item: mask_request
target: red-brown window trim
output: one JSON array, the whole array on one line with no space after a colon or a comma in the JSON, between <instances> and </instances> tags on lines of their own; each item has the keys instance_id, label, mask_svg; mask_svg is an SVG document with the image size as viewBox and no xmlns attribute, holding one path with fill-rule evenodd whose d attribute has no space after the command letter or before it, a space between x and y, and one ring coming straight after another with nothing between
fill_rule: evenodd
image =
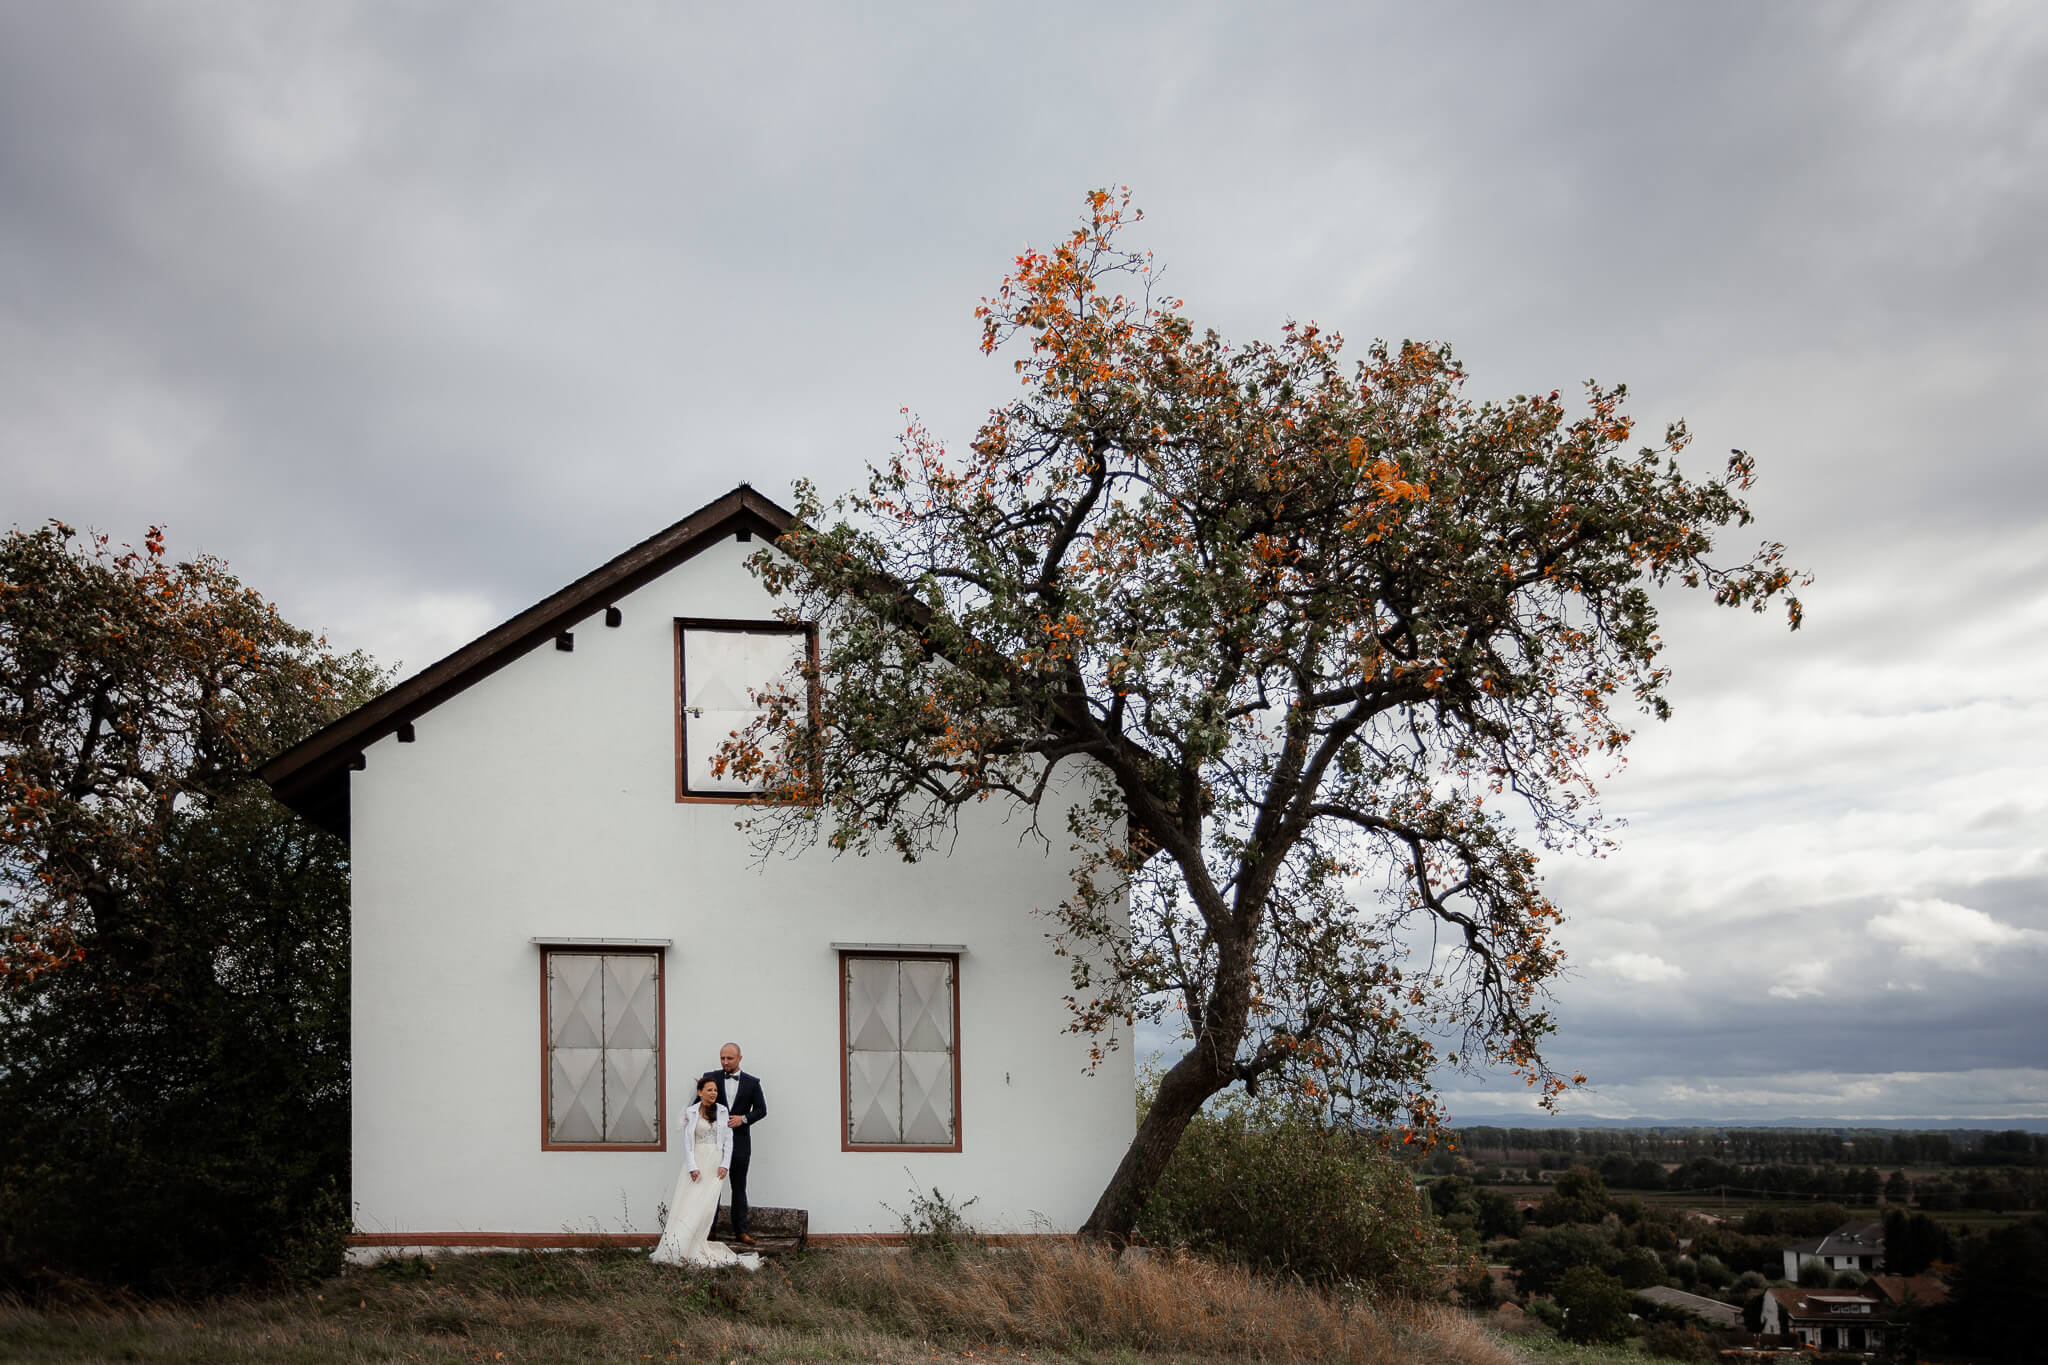
<instances>
[{"instance_id":1,"label":"red-brown window trim","mask_svg":"<svg viewBox=\"0 0 2048 1365\"><path fill-rule=\"evenodd\" d=\"M694 793L688 789L685 720L684 632L688 630L710 630L762 634L803 634L806 638L811 670L815 673L818 662L818 634L816 623L790 624L782 621L718 618L675 618L672 648L674 664L675 766L675 801L679 804L710 804L741 805L755 803L755 796L746 792ZM819 697L814 681L809 688L809 705L812 716L816 715Z\"/></svg>"},{"instance_id":2,"label":"red-brown window trim","mask_svg":"<svg viewBox=\"0 0 2048 1365\"><path fill-rule=\"evenodd\" d=\"M961 955L957 953L841 949L837 953L835 990L838 998L839 1038L838 1067L841 1097L839 1120L842 1152L879 1153L958 1153L963 1150L964 1126L961 1087L961 1036L960 1031ZM847 977L845 961L855 958L891 960L941 960L952 964L952 1036L954 1139L951 1145L890 1144L852 1144L850 1129L850 1096L846 1009Z\"/></svg>"},{"instance_id":3,"label":"red-brown window trim","mask_svg":"<svg viewBox=\"0 0 2048 1365\"><path fill-rule=\"evenodd\" d=\"M665 1152L670 1118L666 1106L666 1077L669 1059L666 1043L666 949L659 946L563 946L543 945L539 953L541 1086L540 1091L541 1150L548 1152L603 1152L626 1153ZM548 1042L548 957L555 954L616 955L649 954L657 958L657 1009L659 1058L657 1066L657 1106L660 1140L653 1144L603 1143L554 1143L550 1137L551 1093L552 1070Z\"/></svg>"}]
</instances>

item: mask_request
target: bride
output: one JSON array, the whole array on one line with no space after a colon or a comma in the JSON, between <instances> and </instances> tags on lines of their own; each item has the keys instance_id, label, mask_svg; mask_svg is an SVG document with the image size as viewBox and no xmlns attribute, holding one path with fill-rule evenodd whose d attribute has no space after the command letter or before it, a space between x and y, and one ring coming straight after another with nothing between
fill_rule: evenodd
<instances>
[{"instance_id":1,"label":"bride","mask_svg":"<svg viewBox=\"0 0 2048 1365\"><path fill-rule=\"evenodd\" d=\"M684 1163L670 1202L664 1232L650 1259L659 1264L711 1266L738 1264L750 1270L759 1267L759 1254L735 1253L729 1246L708 1238L718 1207L721 1186L730 1164L733 1139L726 1106L718 1102L718 1082L707 1077L697 1085L698 1101L682 1114ZM705 1179L706 1167L713 1173Z\"/></svg>"}]
</instances>

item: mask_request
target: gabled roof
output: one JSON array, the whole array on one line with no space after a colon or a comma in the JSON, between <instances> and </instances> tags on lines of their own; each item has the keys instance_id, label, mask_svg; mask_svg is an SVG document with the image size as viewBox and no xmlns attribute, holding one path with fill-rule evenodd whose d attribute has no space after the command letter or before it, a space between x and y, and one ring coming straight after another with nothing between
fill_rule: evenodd
<instances>
[{"instance_id":1,"label":"gabled roof","mask_svg":"<svg viewBox=\"0 0 2048 1365\"><path fill-rule=\"evenodd\" d=\"M1867 1284L1891 1303L1931 1305L1947 1302L1948 1294L1947 1284L1930 1273L1914 1276L1872 1275Z\"/></svg>"},{"instance_id":2,"label":"gabled roof","mask_svg":"<svg viewBox=\"0 0 2048 1365\"><path fill-rule=\"evenodd\" d=\"M1785 1247L1786 1251L1804 1255L1881 1255L1883 1250L1883 1225L1879 1221L1849 1222L1820 1237Z\"/></svg>"},{"instance_id":3,"label":"gabled roof","mask_svg":"<svg viewBox=\"0 0 2048 1365\"><path fill-rule=\"evenodd\" d=\"M348 772L368 745L395 732L442 703L724 538L742 533L776 539L793 524L793 514L744 483L346 715L264 764L257 773L284 803L309 820L347 839L349 831Z\"/></svg>"},{"instance_id":4,"label":"gabled roof","mask_svg":"<svg viewBox=\"0 0 2048 1365\"><path fill-rule=\"evenodd\" d=\"M1727 1328L1740 1328L1742 1324L1742 1310L1720 1301L1689 1293L1668 1286L1653 1286L1634 1290L1635 1297L1667 1307L1690 1313L1714 1325Z\"/></svg>"},{"instance_id":5,"label":"gabled roof","mask_svg":"<svg viewBox=\"0 0 2048 1365\"><path fill-rule=\"evenodd\" d=\"M1886 1322L1892 1317L1891 1306L1873 1294L1813 1291L1793 1287L1767 1289L1767 1294L1776 1301L1787 1319L1805 1322L1823 1321Z\"/></svg>"}]
</instances>

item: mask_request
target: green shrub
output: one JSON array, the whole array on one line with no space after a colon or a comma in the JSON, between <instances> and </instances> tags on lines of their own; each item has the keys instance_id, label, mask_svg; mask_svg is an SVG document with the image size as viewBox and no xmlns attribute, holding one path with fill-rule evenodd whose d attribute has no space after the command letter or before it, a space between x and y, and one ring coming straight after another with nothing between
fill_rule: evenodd
<instances>
[{"instance_id":1,"label":"green shrub","mask_svg":"<svg viewBox=\"0 0 2048 1365\"><path fill-rule=\"evenodd\" d=\"M1528 1300L1523 1306L1523 1311L1529 1316L1542 1323L1552 1331L1559 1331L1563 1327L1565 1319L1564 1312L1557 1303L1550 1299L1542 1297L1536 1297Z\"/></svg>"},{"instance_id":2,"label":"green shrub","mask_svg":"<svg viewBox=\"0 0 2048 1365\"><path fill-rule=\"evenodd\" d=\"M1458 1301L1466 1307L1482 1310L1491 1309L1500 1302L1500 1296L1491 1274L1484 1265L1474 1267L1470 1275L1458 1281L1455 1288Z\"/></svg>"},{"instance_id":3,"label":"green shrub","mask_svg":"<svg viewBox=\"0 0 2048 1365\"><path fill-rule=\"evenodd\" d=\"M1596 1268L1582 1265L1567 1271L1557 1285L1556 1300L1565 1315L1560 1333L1566 1340L1592 1344L1621 1341L1629 1335L1631 1327L1630 1310L1632 1296L1620 1281Z\"/></svg>"},{"instance_id":4,"label":"green shrub","mask_svg":"<svg viewBox=\"0 0 2048 1365\"><path fill-rule=\"evenodd\" d=\"M1712 1344L1695 1328L1672 1323L1653 1323L1645 1326L1642 1334L1644 1350L1653 1356L1701 1365L1706 1365L1716 1359L1716 1352Z\"/></svg>"},{"instance_id":5,"label":"green shrub","mask_svg":"<svg viewBox=\"0 0 2048 1365\"><path fill-rule=\"evenodd\" d=\"M979 1201L977 1195L956 1203L936 1187L926 1190L916 1184L913 1175L908 1210L902 1211L883 1205L899 1218L904 1236L914 1251L953 1261L975 1238L966 1210Z\"/></svg>"},{"instance_id":6,"label":"green shrub","mask_svg":"<svg viewBox=\"0 0 2048 1365\"><path fill-rule=\"evenodd\" d=\"M1453 1238L1435 1222L1404 1168L1355 1134L1325 1127L1309 1118L1239 1101L1218 1114L1200 1115L1191 1123L1135 1228L1148 1241L1216 1255L1259 1269L1322 1284L1351 1283L1376 1295L1426 1296L1440 1292L1443 1264L1465 1261Z\"/></svg>"}]
</instances>

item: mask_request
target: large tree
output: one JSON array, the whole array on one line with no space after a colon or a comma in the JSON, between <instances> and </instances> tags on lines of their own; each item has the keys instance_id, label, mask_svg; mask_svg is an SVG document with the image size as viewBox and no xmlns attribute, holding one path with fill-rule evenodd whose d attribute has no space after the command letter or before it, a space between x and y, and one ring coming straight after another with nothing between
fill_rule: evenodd
<instances>
[{"instance_id":1,"label":"large tree","mask_svg":"<svg viewBox=\"0 0 2048 1365\"><path fill-rule=\"evenodd\" d=\"M382 678L361 655L337 656L206 556L174 562L154 529L136 550L54 524L0 538L0 1114L0 1287L32 1289L51 1270L161 1290L198 1291L316 1271L338 1256L347 1210L347 866L345 845L286 812L251 773L255 764L376 691Z\"/></svg>"},{"instance_id":2,"label":"large tree","mask_svg":"<svg viewBox=\"0 0 2048 1365\"><path fill-rule=\"evenodd\" d=\"M962 808L990 799L1021 804L1079 852L1073 895L1046 910L1073 969L1073 1027L1109 1047L1139 1020L1176 1015L1188 1036L1087 1228L1126 1234L1192 1116L1226 1086L1278 1077L1373 1123L1433 1132L1432 1070L1441 1065L1512 1067L1548 1101L1570 1083L1544 1060L1545 984L1559 971L1558 911L1541 890L1536 850L1603 843L1593 783L1622 758L1634 713L1667 714L1654 586L1704 586L1720 604L1799 608L1777 544L1730 564L1711 559L1715 531L1749 521L1750 459L1737 452L1722 478L1694 482L1677 467L1684 428L1635 453L1621 388L1589 384L1576 417L1557 393L1475 404L1447 346L1377 344L1347 368L1338 336L1290 322L1277 342L1234 345L1196 326L1156 290L1149 256L1121 247L1129 197L1095 192L1085 222L1052 252L1027 251L979 311L985 353L1014 349L1021 389L956 457L916 421L865 490L828 506L800 487L798 524L756 568L798 615L833 623L807 687L792 686L724 758L766 781L758 827L772 843L820 831L838 848L920 854L944 838Z\"/></svg>"}]
</instances>

